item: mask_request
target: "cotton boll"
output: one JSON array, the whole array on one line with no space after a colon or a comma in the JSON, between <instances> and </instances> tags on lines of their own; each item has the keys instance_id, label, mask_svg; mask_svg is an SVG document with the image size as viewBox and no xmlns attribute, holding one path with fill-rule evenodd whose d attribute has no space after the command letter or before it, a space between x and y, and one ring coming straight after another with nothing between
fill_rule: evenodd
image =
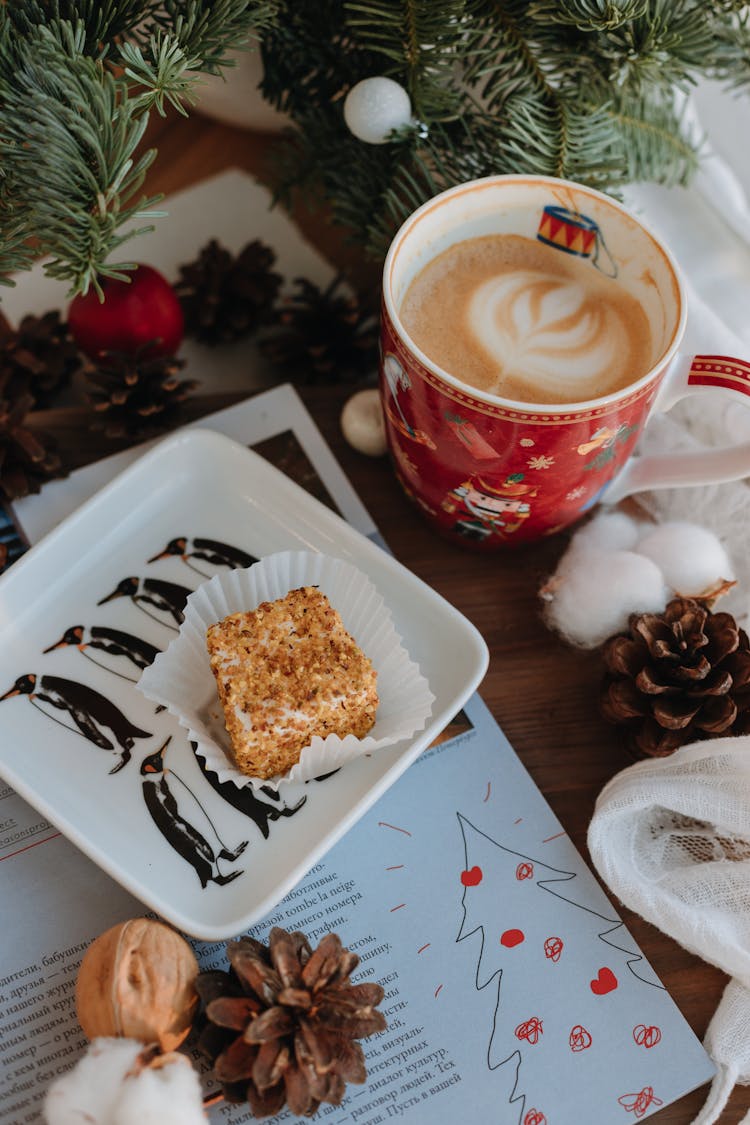
<instances>
[{"instance_id":1,"label":"cotton boll","mask_svg":"<svg viewBox=\"0 0 750 1125\"><path fill-rule=\"evenodd\" d=\"M688 522L674 521L658 525L639 540L635 548L638 553L652 560L661 570L667 583L675 593L686 596L697 596L717 586L720 581L734 578L734 570L725 549L715 534L706 528Z\"/></svg>"},{"instance_id":2,"label":"cotton boll","mask_svg":"<svg viewBox=\"0 0 750 1125\"><path fill-rule=\"evenodd\" d=\"M43 1108L48 1125L80 1125L84 1121L93 1125L110 1125L121 1082L143 1049L142 1043L126 1038L100 1038L93 1041L88 1050L72 1070L56 1080L48 1089Z\"/></svg>"},{"instance_id":3,"label":"cotton boll","mask_svg":"<svg viewBox=\"0 0 750 1125\"><path fill-rule=\"evenodd\" d=\"M55 1081L46 1094L44 1113L48 1125L111 1125L205 1125L208 1119L203 1110L200 1083L190 1061L184 1056L174 1053L153 1057L140 1042L124 1038L98 1038L92 1042L87 1052L70 1072Z\"/></svg>"},{"instance_id":4,"label":"cotton boll","mask_svg":"<svg viewBox=\"0 0 750 1125\"><path fill-rule=\"evenodd\" d=\"M669 592L659 567L648 558L631 551L606 551L595 549L569 550L546 588L549 601L545 611L546 622L572 644L585 648L593 648L627 627L629 616L635 612L661 612L667 604Z\"/></svg>"},{"instance_id":5,"label":"cotton boll","mask_svg":"<svg viewBox=\"0 0 750 1125\"><path fill-rule=\"evenodd\" d=\"M189 1060L176 1052L159 1057L146 1069L123 1082L111 1120L111 1125L205 1125L207 1118L202 1107L202 1094L197 1074Z\"/></svg>"},{"instance_id":6,"label":"cotton boll","mask_svg":"<svg viewBox=\"0 0 750 1125\"><path fill-rule=\"evenodd\" d=\"M575 533L570 546L576 549L580 547L597 548L604 550L633 550L643 530L643 524L622 512L605 512L596 516Z\"/></svg>"}]
</instances>

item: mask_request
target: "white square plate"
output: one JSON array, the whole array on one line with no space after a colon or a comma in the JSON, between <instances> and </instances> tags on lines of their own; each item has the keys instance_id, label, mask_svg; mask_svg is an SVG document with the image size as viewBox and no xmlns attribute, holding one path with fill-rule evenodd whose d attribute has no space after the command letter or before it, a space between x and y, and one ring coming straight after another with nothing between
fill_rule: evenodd
<instances>
[{"instance_id":1,"label":"white square plate","mask_svg":"<svg viewBox=\"0 0 750 1125\"><path fill-rule=\"evenodd\" d=\"M224 940L260 921L440 733L475 690L487 669L488 650L476 628L421 580L256 454L218 433L186 429L158 444L56 528L0 578L0 776L131 893L180 929L205 940ZM366 573L384 598L410 657L419 664L436 698L427 727L417 736L280 796L235 787L205 773L179 723L142 696L135 686L143 666L175 637L185 596L219 568L287 549L315 550L347 560Z\"/></svg>"}]
</instances>

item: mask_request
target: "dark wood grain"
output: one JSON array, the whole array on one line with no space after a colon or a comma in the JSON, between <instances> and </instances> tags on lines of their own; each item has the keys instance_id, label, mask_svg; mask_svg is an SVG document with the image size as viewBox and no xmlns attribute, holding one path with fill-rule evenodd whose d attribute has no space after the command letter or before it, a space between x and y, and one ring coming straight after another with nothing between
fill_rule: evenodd
<instances>
[{"instance_id":1,"label":"dark wood grain","mask_svg":"<svg viewBox=\"0 0 750 1125\"><path fill-rule=\"evenodd\" d=\"M601 670L598 655L573 650L547 630L543 622L538 592L541 582L553 571L566 543L564 536L494 556L473 555L445 542L428 530L397 486L386 459L371 460L350 450L340 433L339 414L348 393L338 388L299 390L333 452L397 557L474 622L487 640L491 654L490 668L479 692L579 850L586 856L586 832L597 795L607 780L629 763L612 731L597 714L597 693ZM214 124L197 116L187 121L172 117L153 121L148 139L159 146L159 156L149 175L148 189L170 193L230 166L239 166L267 181L273 138ZM726 983L723 974L694 957L648 923L621 910L633 934L695 1032L702 1037ZM355 280L370 286L374 272L320 214L299 204L293 215L307 238ZM39 420L55 432L71 461L77 465L113 450L84 429L80 410L47 411ZM649 1118L661 1125L688 1125L703 1104L705 1087ZM739 1086L721 1122L736 1125L750 1106L750 1091ZM215 396L194 401L191 413L206 413L228 403L227 397ZM583 1111L580 1125L594 1125Z\"/></svg>"}]
</instances>

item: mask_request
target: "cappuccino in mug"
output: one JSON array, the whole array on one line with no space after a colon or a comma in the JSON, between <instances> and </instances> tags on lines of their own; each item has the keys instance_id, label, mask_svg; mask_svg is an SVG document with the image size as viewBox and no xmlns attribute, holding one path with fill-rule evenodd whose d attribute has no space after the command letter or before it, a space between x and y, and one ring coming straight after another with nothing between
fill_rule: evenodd
<instances>
[{"instance_id":1,"label":"cappuccino in mug","mask_svg":"<svg viewBox=\"0 0 750 1125\"><path fill-rule=\"evenodd\" d=\"M464 240L449 247L427 264L409 285L399 311L403 327L417 348L442 369L478 391L525 403L579 403L611 394L631 385L648 372L654 361L654 344L647 316L638 301L618 281L605 275L591 261L566 254L533 239L515 234L493 234Z\"/></svg>"}]
</instances>

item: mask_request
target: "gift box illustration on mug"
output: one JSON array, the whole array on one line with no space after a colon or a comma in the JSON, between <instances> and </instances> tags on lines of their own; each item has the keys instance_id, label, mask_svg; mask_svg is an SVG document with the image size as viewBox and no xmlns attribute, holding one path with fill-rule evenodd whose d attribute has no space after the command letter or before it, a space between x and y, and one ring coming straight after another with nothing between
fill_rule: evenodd
<instances>
[{"instance_id":1,"label":"gift box illustration on mug","mask_svg":"<svg viewBox=\"0 0 750 1125\"><path fill-rule=\"evenodd\" d=\"M537 233L537 240L569 254L591 259L593 265L602 272L613 278L617 276L617 267L606 246L601 230L596 222L583 214L559 205L547 205L543 209Z\"/></svg>"}]
</instances>

